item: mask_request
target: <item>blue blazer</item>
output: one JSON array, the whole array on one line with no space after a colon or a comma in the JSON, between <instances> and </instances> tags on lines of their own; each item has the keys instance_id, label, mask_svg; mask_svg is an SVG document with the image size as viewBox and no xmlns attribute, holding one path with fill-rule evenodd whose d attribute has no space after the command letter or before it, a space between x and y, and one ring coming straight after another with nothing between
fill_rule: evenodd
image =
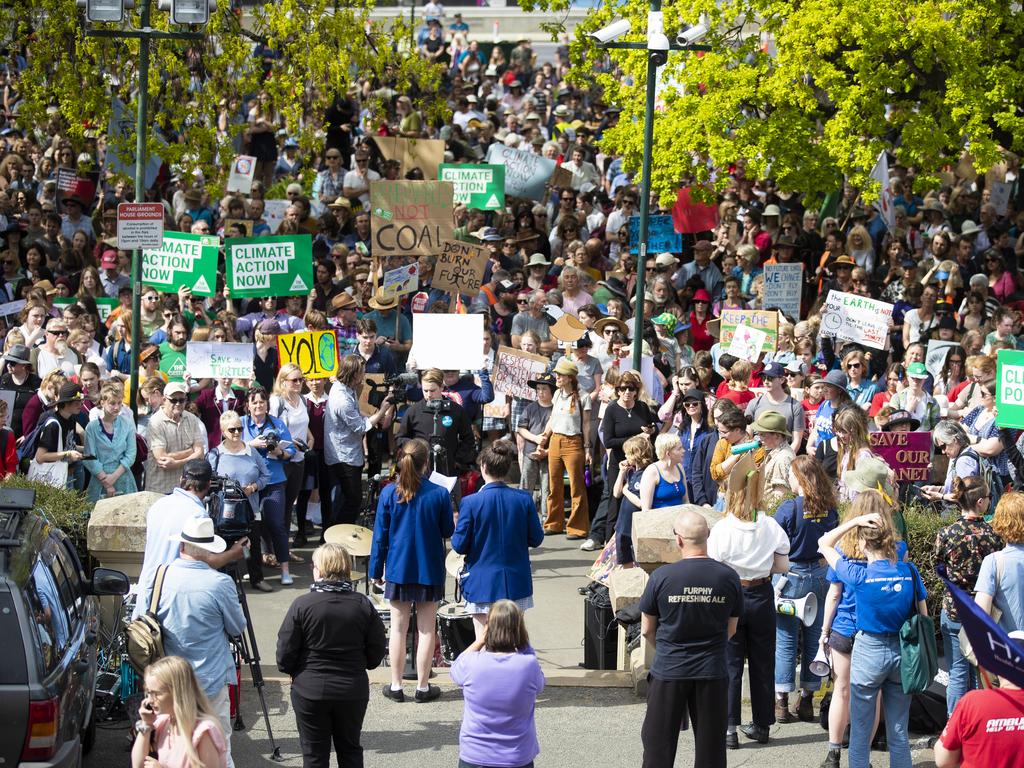
<instances>
[{"instance_id":1,"label":"blue blazer","mask_svg":"<svg viewBox=\"0 0 1024 768\"><path fill-rule=\"evenodd\" d=\"M453 534L454 524L451 497L446 489L424 478L415 496L408 502L398 501L396 484L389 485L382 491L378 505L369 568L370 578L379 579L386 572L386 581L396 584L443 585L445 581L445 551L444 540Z\"/></svg>"},{"instance_id":2,"label":"blue blazer","mask_svg":"<svg viewBox=\"0 0 1024 768\"><path fill-rule=\"evenodd\" d=\"M461 587L468 602L489 603L502 599L518 600L533 594L529 548L538 546L544 541L544 533L530 492L508 487L503 481L485 484L478 492L465 497L461 501L458 523L451 541L454 551L466 555L465 573Z\"/></svg>"}]
</instances>

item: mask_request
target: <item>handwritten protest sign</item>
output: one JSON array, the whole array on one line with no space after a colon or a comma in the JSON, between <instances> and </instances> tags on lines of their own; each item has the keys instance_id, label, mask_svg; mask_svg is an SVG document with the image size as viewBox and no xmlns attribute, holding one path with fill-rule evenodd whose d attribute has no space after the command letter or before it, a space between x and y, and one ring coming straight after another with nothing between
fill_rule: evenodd
<instances>
[{"instance_id":1,"label":"handwritten protest sign","mask_svg":"<svg viewBox=\"0 0 1024 768\"><path fill-rule=\"evenodd\" d=\"M246 343L189 342L186 347L186 367L192 379L215 378L236 378L247 379L253 375L253 344Z\"/></svg>"},{"instance_id":2,"label":"handwritten protest sign","mask_svg":"<svg viewBox=\"0 0 1024 768\"><path fill-rule=\"evenodd\" d=\"M228 284L232 298L301 295L308 294L313 284L311 236L307 235L288 235L284 236L249 238L232 238L226 243L227 255L226 260Z\"/></svg>"},{"instance_id":3,"label":"handwritten protest sign","mask_svg":"<svg viewBox=\"0 0 1024 768\"><path fill-rule=\"evenodd\" d=\"M190 287L193 295L212 296L215 291L220 241L218 236L165 231L160 249L143 249L142 280L144 285L152 286L163 292L175 293L183 285Z\"/></svg>"},{"instance_id":4,"label":"handwritten protest sign","mask_svg":"<svg viewBox=\"0 0 1024 768\"><path fill-rule=\"evenodd\" d=\"M419 277L419 266L417 262L413 264L399 267L385 272L381 286L382 291L388 299L415 291L418 287Z\"/></svg>"},{"instance_id":5,"label":"handwritten protest sign","mask_svg":"<svg viewBox=\"0 0 1024 768\"><path fill-rule=\"evenodd\" d=\"M756 362L760 354L766 347L769 335L764 331L753 328L745 324L740 324L734 331L727 352L741 359L749 361Z\"/></svg>"},{"instance_id":6,"label":"handwritten protest sign","mask_svg":"<svg viewBox=\"0 0 1024 768\"><path fill-rule=\"evenodd\" d=\"M500 142L492 144L488 149L487 163L504 165L505 169L505 193L510 196L540 201L544 199L546 185L557 167L555 161L533 153L506 146Z\"/></svg>"},{"instance_id":7,"label":"handwritten protest sign","mask_svg":"<svg viewBox=\"0 0 1024 768\"><path fill-rule=\"evenodd\" d=\"M500 346L497 351L492 378L493 391L515 397L536 400L536 391L527 384L545 371L550 361L546 357L526 352L505 346Z\"/></svg>"},{"instance_id":8,"label":"handwritten protest sign","mask_svg":"<svg viewBox=\"0 0 1024 768\"><path fill-rule=\"evenodd\" d=\"M484 315L477 315L420 313L413 315L413 345L409 356L420 370L433 367L445 370L480 370L485 362L482 342L484 330Z\"/></svg>"},{"instance_id":9,"label":"handwritten protest sign","mask_svg":"<svg viewBox=\"0 0 1024 768\"><path fill-rule=\"evenodd\" d=\"M306 378L329 378L337 372L338 364L337 340L334 331L308 331L282 335L278 337L278 350L280 364L293 363L299 366Z\"/></svg>"},{"instance_id":10,"label":"handwritten protest sign","mask_svg":"<svg viewBox=\"0 0 1024 768\"><path fill-rule=\"evenodd\" d=\"M958 342L952 341L944 341L932 339L928 341L925 363L926 368L936 381L940 379L947 355L951 349L960 346Z\"/></svg>"},{"instance_id":11,"label":"handwritten protest sign","mask_svg":"<svg viewBox=\"0 0 1024 768\"><path fill-rule=\"evenodd\" d=\"M825 336L830 336L842 341L849 341L862 344L878 349L886 349L888 342L888 328L894 305L853 294L833 290L829 292L823 312L821 333Z\"/></svg>"},{"instance_id":12,"label":"handwritten protest sign","mask_svg":"<svg viewBox=\"0 0 1024 768\"><path fill-rule=\"evenodd\" d=\"M743 310L723 309L720 318L720 342L722 347L727 349L731 343L734 334L738 326L745 325L757 330L763 331L766 335L763 351L772 352L776 350L778 331L778 315L776 311Z\"/></svg>"},{"instance_id":13,"label":"handwritten protest sign","mask_svg":"<svg viewBox=\"0 0 1024 768\"><path fill-rule=\"evenodd\" d=\"M648 218L648 241L647 252L655 254L664 252L673 253L680 253L682 249L682 236L675 231L671 215L655 215ZM629 220L629 234L630 254L639 254L640 230L640 216L631 216Z\"/></svg>"},{"instance_id":14,"label":"handwritten protest sign","mask_svg":"<svg viewBox=\"0 0 1024 768\"><path fill-rule=\"evenodd\" d=\"M251 192L257 161L254 156L241 155L234 158L232 163L226 188L227 192L236 192L247 195Z\"/></svg>"},{"instance_id":15,"label":"handwritten protest sign","mask_svg":"<svg viewBox=\"0 0 1024 768\"><path fill-rule=\"evenodd\" d=\"M453 185L449 181L376 181L371 183L371 224L374 256L382 259L396 255L434 255L439 249L441 241L455 239L452 212Z\"/></svg>"},{"instance_id":16,"label":"handwritten protest sign","mask_svg":"<svg viewBox=\"0 0 1024 768\"><path fill-rule=\"evenodd\" d=\"M800 316L804 265L800 263L784 263L764 266L764 294L763 305L765 309L778 309L794 320L798 320Z\"/></svg>"},{"instance_id":17,"label":"handwritten protest sign","mask_svg":"<svg viewBox=\"0 0 1024 768\"><path fill-rule=\"evenodd\" d=\"M452 182L454 190L454 203L481 210L502 210L505 205L505 167L501 165L477 164L441 164L439 171L439 180Z\"/></svg>"},{"instance_id":18,"label":"handwritten protest sign","mask_svg":"<svg viewBox=\"0 0 1024 768\"><path fill-rule=\"evenodd\" d=\"M997 215L1002 216L1006 215L1009 201L1012 191L1012 184L997 181L989 184L988 188L990 191L990 202L995 207Z\"/></svg>"},{"instance_id":19,"label":"handwritten protest sign","mask_svg":"<svg viewBox=\"0 0 1024 768\"><path fill-rule=\"evenodd\" d=\"M400 164L400 174L404 175L415 168L422 170L424 179L435 179L438 175L438 169L444 158L445 144L444 140L411 139L392 137L372 136L371 138L385 160L397 160Z\"/></svg>"},{"instance_id":20,"label":"handwritten protest sign","mask_svg":"<svg viewBox=\"0 0 1024 768\"><path fill-rule=\"evenodd\" d=\"M897 482L918 482L930 480L930 465L932 458L932 439L931 432L871 432L868 438L873 451L884 460L895 472Z\"/></svg>"},{"instance_id":21,"label":"handwritten protest sign","mask_svg":"<svg viewBox=\"0 0 1024 768\"><path fill-rule=\"evenodd\" d=\"M454 294L474 294L479 291L489 256L483 247L459 241L447 240L441 243L441 248L435 268L431 287Z\"/></svg>"}]
</instances>

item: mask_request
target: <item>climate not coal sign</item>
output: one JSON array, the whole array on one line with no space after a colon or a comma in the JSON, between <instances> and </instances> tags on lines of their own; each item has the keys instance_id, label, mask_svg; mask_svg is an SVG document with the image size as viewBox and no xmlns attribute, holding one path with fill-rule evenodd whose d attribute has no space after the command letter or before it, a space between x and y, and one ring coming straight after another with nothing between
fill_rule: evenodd
<instances>
[{"instance_id":1,"label":"climate not coal sign","mask_svg":"<svg viewBox=\"0 0 1024 768\"><path fill-rule=\"evenodd\" d=\"M226 263L229 289L232 297L258 297L300 295L307 295L313 286L311 240L309 235L244 238L233 238L227 241L227 252Z\"/></svg>"},{"instance_id":2,"label":"climate not coal sign","mask_svg":"<svg viewBox=\"0 0 1024 768\"><path fill-rule=\"evenodd\" d=\"M1024 352L1013 350L999 350L997 354L997 380L998 388L996 393L997 407L996 424L1001 427L1024 428Z\"/></svg>"},{"instance_id":3,"label":"climate not coal sign","mask_svg":"<svg viewBox=\"0 0 1024 768\"><path fill-rule=\"evenodd\" d=\"M143 250L142 271L142 283L164 292L175 293L182 286L189 287L194 295L212 296L216 287L216 282L220 239L215 236L176 232L164 232L161 248Z\"/></svg>"}]
</instances>

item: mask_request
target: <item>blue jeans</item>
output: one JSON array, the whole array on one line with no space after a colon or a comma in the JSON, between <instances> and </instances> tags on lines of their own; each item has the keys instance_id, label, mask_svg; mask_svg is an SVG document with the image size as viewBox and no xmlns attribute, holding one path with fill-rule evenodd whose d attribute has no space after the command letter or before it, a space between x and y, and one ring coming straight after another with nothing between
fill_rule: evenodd
<instances>
[{"instance_id":1,"label":"blue jeans","mask_svg":"<svg viewBox=\"0 0 1024 768\"><path fill-rule=\"evenodd\" d=\"M974 668L960 650L959 637L961 623L950 619L945 609L941 609L940 628L943 641L943 652L949 666L949 680L946 693L947 709L947 714L951 715L958 700L968 692L976 687Z\"/></svg>"},{"instance_id":2,"label":"blue jeans","mask_svg":"<svg viewBox=\"0 0 1024 768\"><path fill-rule=\"evenodd\" d=\"M809 628L797 617L785 616L780 614L776 616L775 691L779 693L795 691L795 668L798 649L802 641L800 687L807 691L818 691L821 686L821 678L810 671L809 666L817 651L823 621L824 603L828 585L825 578L827 566L816 564L811 565L793 563L787 576L788 582L780 593L783 598L798 599L813 593L818 601L815 620ZM781 577L776 575L773 579L773 585Z\"/></svg>"},{"instance_id":3,"label":"blue jeans","mask_svg":"<svg viewBox=\"0 0 1024 768\"><path fill-rule=\"evenodd\" d=\"M875 717L877 696L881 692L883 704L891 768L913 768L907 729L911 697L903 692L900 671L901 663L898 633L880 635L858 631L853 649L851 663L850 721L849 768L869 768L870 746Z\"/></svg>"}]
</instances>

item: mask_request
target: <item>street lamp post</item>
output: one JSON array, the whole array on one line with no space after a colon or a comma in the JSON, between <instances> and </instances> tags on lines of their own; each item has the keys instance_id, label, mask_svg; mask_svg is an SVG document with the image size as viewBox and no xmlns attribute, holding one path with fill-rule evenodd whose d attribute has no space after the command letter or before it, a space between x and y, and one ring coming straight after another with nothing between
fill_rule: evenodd
<instances>
[{"instance_id":1,"label":"street lamp post","mask_svg":"<svg viewBox=\"0 0 1024 768\"><path fill-rule=\"evenodd\" d=\"M641 186L638 254L632 358L633 369L640 372L642 357L642 329L644 317L644 296L646 292L646 263L648 246L654 113L658 67L666 63L668 50L697 51L709 51L711 47L690 43L670 43L663 33L661 0L650 0L646 42L613 42L601 40L601 48L647 50L646 89ZM627 21L623 33L629 29Z\"/></svg>"}]
</instances>

